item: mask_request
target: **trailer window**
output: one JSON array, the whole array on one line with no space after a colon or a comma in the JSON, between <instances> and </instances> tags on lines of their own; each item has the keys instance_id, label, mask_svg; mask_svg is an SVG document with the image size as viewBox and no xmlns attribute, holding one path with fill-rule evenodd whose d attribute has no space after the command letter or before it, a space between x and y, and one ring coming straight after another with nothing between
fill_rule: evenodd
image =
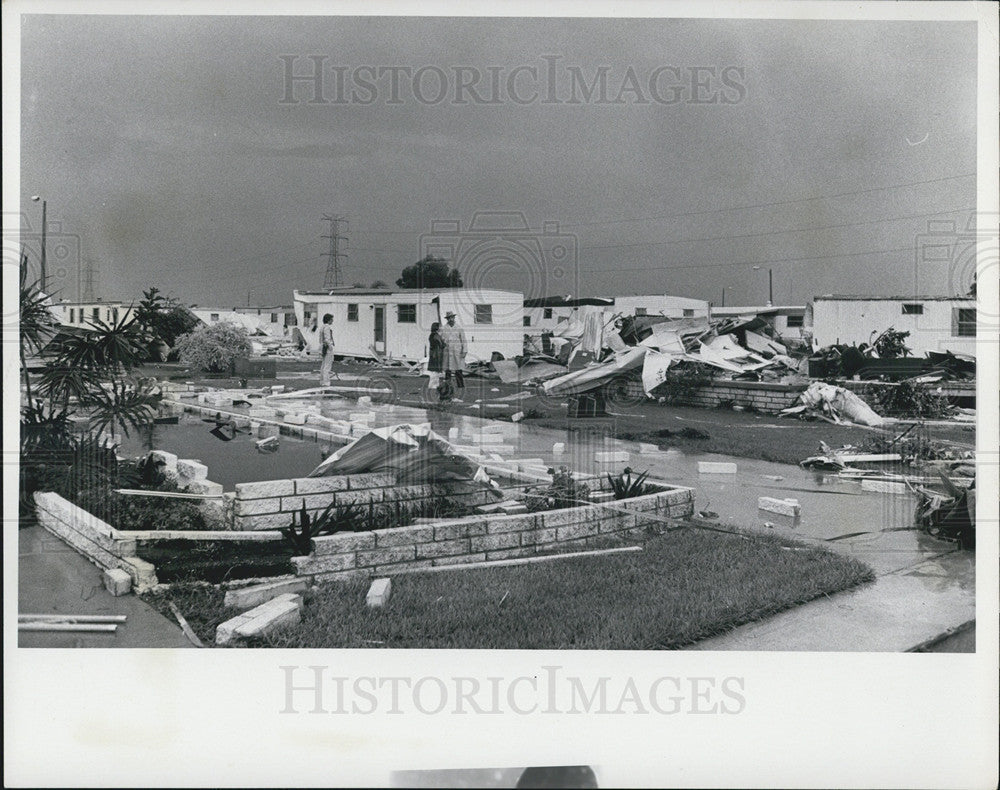
<instances>
[{"instance_id":1,"label":"trailer window","mask_svg":"<svg viewBox=\"0 0 1000 790\"><path fill-rule=\"evenodd\" d=\"M492 324L492 305L488 304L476 304L474 307L474 323L479 324Z\"/></svg>"},{"instance_id":2,"label":"trailer window","mask_svg":"<svg viewBox=\"0 0 1000 790\"><path fill-rule=\"evenodd\" d=\"M416 323L416 304L399 304L398 307L397 317L398 323Z\"/></svg>"}]
</instances>

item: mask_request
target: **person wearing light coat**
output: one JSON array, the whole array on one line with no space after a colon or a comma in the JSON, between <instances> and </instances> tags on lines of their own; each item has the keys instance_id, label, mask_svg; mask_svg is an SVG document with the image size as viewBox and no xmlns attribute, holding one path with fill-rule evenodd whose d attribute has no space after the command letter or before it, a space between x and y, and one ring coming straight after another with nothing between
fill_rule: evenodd
<instances>
[{"instance_id":1,"label":"person wearing light coat","mask_svg":"<svg viewBox=\"0 0 1000 790\"><path fill-rule=\"evenodd\" d=\"M464 390L464 378L463 374L467 349L467 344L464 330L455 324L456 314L450 311L445 314L446 325L440 329L440 334L445 343L444 363L445 381L449 381L454 373L457 389Z\"/></svg>"}]
</instances>

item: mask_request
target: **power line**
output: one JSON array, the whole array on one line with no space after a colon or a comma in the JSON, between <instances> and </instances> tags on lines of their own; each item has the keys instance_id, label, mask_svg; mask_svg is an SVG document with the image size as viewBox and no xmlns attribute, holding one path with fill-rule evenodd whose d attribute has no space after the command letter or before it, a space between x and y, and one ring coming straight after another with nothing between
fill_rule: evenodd
<instances>
[{"instance_id":1,"label":"power line","mask_svg":"<svg viewBox=\"0 0 1000 790\"><path fill-rule=\"evenodd\" d=\"M659 241L598 245L581 245L580 249L610 249L667 245L698 242L750 238L829 229L861 226L950 213L974 210L966 207L955 209L904 215L873 220L826 225L751 233Z\"/></svg>"},{"instance_id":2,"label":"power line","mask_svg":"<svg viewBox=\"0 0 1000 790\"><path fill-rule=\"evenodd\" d=\"M820 194L802 198L739 205L727 207L631 218L625 218L568 223L560 221L560 228L595 226L593 225L618 224L684 217L744 210L755 208L764 208L874 193L913 186L917 186L977 176L974 171L955 175L905 182L870 188L825 194ZM367 235L418 235L427 231L425 230L356 230L353 232ZM530 228L531 232L538 232L542 229Z\"/></svg>"},{"instance_id":3,"label":"power line","mask_svg":"<svg viewBox=\"0 0 1000 790\"><path fill-rule=\"evenodd\" d=\"M913 251L912 245L907 247L873 250L818 256L797 256L789 258L765 259L760 260L719 263L672 265L643 267L619 267L599 269L581 269L582 272L593 273L628 271L634 272L651 271L696 269L707 268L719 268L776 263L793 263L801 261L821 260L851 257L860 257L865 255L884 254L896 252Z\"/></svg>"},{"instance_id":4,"label":"power line","mask_svg":"<svg viewBox=\"0 0 1000 790\"><path fill-rule=\"evenodd\" d=\"M631 219L602 220L576 223L560 223L560 227L581 227L597 225L626 223L683 217L767 207L772 207L821 200L872 193L906 187L940 182L975 176L975 172L957 175L858 190L788 200L749 204L737 206L651 216Z\"/></svg>"}]
</instances>

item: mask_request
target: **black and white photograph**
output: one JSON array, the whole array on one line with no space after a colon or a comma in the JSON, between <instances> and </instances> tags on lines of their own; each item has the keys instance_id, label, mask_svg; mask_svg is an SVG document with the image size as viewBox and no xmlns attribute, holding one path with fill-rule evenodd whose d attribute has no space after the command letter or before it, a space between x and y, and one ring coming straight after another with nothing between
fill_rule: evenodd
<instances>
[{"instance_id":1,"label":"black and white photograph","mask_svg":"<svg viewBox=\"0 0 1000 790\"><path fill-rule=\"evenodd\" d=\"M5 773L11 786L132 785L467 787L730 786L995 787L997 719L998 394L997 7L989 3L753 3L709 9L677 3L545 8L334 4L26 3L4 4L4 277Z\"/></svg>"}]
</instances>

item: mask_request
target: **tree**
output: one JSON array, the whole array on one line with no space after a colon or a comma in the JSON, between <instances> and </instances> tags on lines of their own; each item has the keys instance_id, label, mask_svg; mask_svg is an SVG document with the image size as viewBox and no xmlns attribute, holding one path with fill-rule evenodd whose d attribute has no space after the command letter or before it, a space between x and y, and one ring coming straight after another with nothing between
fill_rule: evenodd
<instances>
[{"instance_id":1,"label":"tree","mask_svg":"<svg viewBox=\"0 0 1000 790\"><path fill-rule=\"evenodd\" d=\"M978 273L974 272L970 286L966 296L973 298L977 297L977 274Z\"/></svg>"},{"instance_id":2,"label":"tree","mask_svg":"<svg viewBox=\"0 0 1000 790\"><path fill-rule=\"evenodd\" d=\"M384 289L388 288L388 284L384 280L379 279L371 283L370 288L375 289Z\"/></svg>"},{"instance_id":3,"label":"tree","mask_svg":"<svg viewBox=\"0 0 1000 790\"><path fill-rule=\"evenodd\" d=\"M161 342L172 347L180 336L191 332L199 323L194 315L178 303L176 299L162 296L157 288L153 287L143 293L143 297L136 307L135 315L136 321L149 333L153 346Z\"/></svg>"},{"instance_id":4,"label":"tree","mask_svg":"<svg viewBox=\"0 0 1000 790\"><path fill-rule=\"evenodd\" d=\"M249 335L245 329L234 324L223 322L209 326L201 325L192 332L179 338L176 347L181 360L199 370L212 373L226 373L236 358L247 356L251 353L252 348Z\"/></svg>"},{"instance_id":5,"label":"tree","mask_svg":"<svg viewBox=\"0 0 1000 790\"><path fill-rule=\"evenodd\" d=\"M416 263L403 269L401 276L396 282L397 286L406 289L420 289L461 287L463 283L460 275L457 269L451 269L445 260L429 255Z\"/></svg>"},{"instance_id":6,"label":"tree","mask_svg":"<svg viewBox=\"0 0 1000 790\"><path fill-rule=\"evenodd\" d=\"M21 471L19 488L21 516L29 516L33 509L32 495L38 490L51 490L68 497L85 485L118 480L116 453L101 436L102 431L120 429L125 433L152 425L161 396L142 382L133 380L129 374L141 359L150 337L137 321L123 319L111 323L95 320L89 328L60 326L49 311L49 302L37 283L27 284L22 270L20 294L21 306L20 347L25 399L21 408L20 453ZM43 365L27 365L28 354L36 354ZM83 430L74 430L72 422L84 423Z\"/></svg>"}]
</instances>

